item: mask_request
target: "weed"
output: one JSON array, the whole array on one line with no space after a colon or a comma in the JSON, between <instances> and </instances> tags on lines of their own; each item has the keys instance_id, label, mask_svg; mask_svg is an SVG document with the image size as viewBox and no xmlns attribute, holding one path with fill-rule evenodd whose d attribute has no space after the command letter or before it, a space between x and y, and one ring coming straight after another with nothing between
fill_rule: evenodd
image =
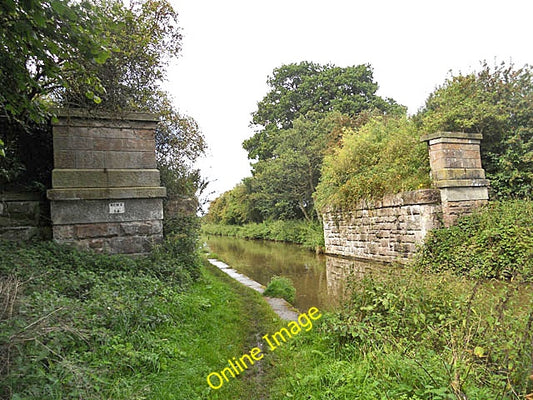
<instances>
[{"instance_id":1,"label":"weed","mask_svg":"<svg viewBox=\"0 0 533 400\"><path fill-rule=\"evenodd\" d=\"M265 296L282 298L286 300L290 303L293 303L295 298L296 290L290 278L279 276L274 276L269 283L265 290L263 294Z\"/></svg>"},{"instance_id":2,"label":"weed","mask_svg":"<svg viewBox=\"0 0 533 400\"><path fill-rule=\"evenodd\" d=\"M460 218L455 226L435 230L430 232L419 252L416 264L419 269L432 272L451 271L458 275L465 275L476 278L516 279L528 281L533 281L533 220L533 202L525 200L509 200L511 201L493 202L488 206L477 211L471 215Z\"/></svg>"},{"instance_id":3,"label":"weed","mask_svg":"<svg viewBox=\"0 0 533 400\"><path fill-rule=\"evenodd\" d=\"M240 226L238 225L229 225L206 223L202 224L202 233L209 235L231 236L240 238L251 239L260 239L284 242L288 242L302 245L307 248L314 251L322 251L324 244L323 226L317 222L310 222L298 220L288 220L290 221L277 220L260 223L252 223Z\"/></svg>"}]
</instances>

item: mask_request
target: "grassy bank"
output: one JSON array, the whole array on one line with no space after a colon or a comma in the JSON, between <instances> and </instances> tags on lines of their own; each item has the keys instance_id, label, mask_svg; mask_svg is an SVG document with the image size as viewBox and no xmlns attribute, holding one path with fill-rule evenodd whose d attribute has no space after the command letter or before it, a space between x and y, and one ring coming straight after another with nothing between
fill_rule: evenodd
<instances>
[{"instance_id":1,"label":"grassy bank","mask_svg":"<svg viewBox=\"0 0 533 400\"><path fill-rule=\"evenodd\" d=\"M299 244L313 251L324 249L324 242L323 229L320 223L316 222L310 222L299 220L293 220L287 221L277 220L275 221L266 221L262 223L253 223L242 225L229 225L221 224L203 223L201 229L203 234L226 236L231 236L240 238L279 241Z\"/></svg>"},{"instance_id":2,"label":"grassy bank","mask_svg":"<svg viewBox=\"0 0 533 400\"><path fill-rule=\"evenodd\" d=\"M279 359L272 374L286 378L276 380L271 390L271 399L401 399L405 400L446 399L524 399L533 389L529 376L532 372L531 355L533 351L533 300L530 290L513 283L483 283L442 275L422 275L413 270L404 270L387 278L367 278L353 282L353 296L341 312L326 315L319 327L305 336L291 342L278 353Z\"/></svg>"},{"instance_id":3,"label":"grassy bank","mask_svg":"<svg viewBox=\"0 0 533 400\"><path fill-rule=\"evenodd\" d=\"M492 202L487 206L477 210L474 214L460 218L455 226L435 230L429 233L423 246L420 250L416 262L417 267L424 271L435 272L450 271L457 275L478 278L515 279L533 282L533 201L527 200L510 200L498 202Z\"/></svg>"},{"instance_id":4,"label":"grassy bank","mask_svg":"<svg viewBox=\"0 0 533 400\"><path fill-rule=\"evenodd\" d=\"M189 239L179 235L148 258L131 259L123 256L107 256L77 251L51 243L17 246L10 243L0 243L0 312L0 398L13 399L196 399L209 398L216 399L239 398L250 390L261 392L263 375L256 377L253 370L243 379L237 379L214 392L206 383L207 374L225 367L228 359L249 351L256 334L269 332L277 320L258 294L237 284L209 266L203 265L198 256L182 252Z\"/></svg>"},{"instance_id":5,"label":"grassy bank","mask_svg":"<svg viewBox=\"0 0 533 400\"><path fill-rule=\"evenodd\" d=\"M228 367L227 360L243 355L262 342L261 336L279 329L280 323L260 295L240 285L201 259L196 251L196 239L187 223L169 231L167 242L149 257L133 259L121 256L107 256L78 251L51 243L21 246L0 241L0 398L13 399L271 399L396 399L405 400L524 399L533 389L529 376L532 372L533 336L533 300L531 283L512 281L485 281L457 276L461 271L420 272L420 268L406 267L386 276L368 277L352 281L352 296L340 311L324 315L311 330L292 338L244 373L215 390L207 385L206 376ZM513 219L501 217L473 217L473 221L486 221L477 226L491 225L493 230L501 231ZM528 227L520 222L522 211L515 215L515 230ZM492 239L496 250L505 242Z\"/></svg>"}]
</instances>

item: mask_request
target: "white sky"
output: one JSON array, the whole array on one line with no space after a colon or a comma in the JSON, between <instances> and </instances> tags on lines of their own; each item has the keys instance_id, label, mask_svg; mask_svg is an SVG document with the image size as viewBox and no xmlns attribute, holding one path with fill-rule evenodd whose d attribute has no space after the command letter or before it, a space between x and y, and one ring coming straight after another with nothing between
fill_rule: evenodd
<instances>
[{"instance_id":1,"label":"white sky","mask_svg":"<svg viewBox=\"0 0 533 400\"><path fill-rule=\"evenodd\" d=\"M241 143L254 133L249 126L251 114L268 90L266 79L276 67L293 62L310 61L323 64L331 63L341 67L370 63L374 70L374 78L380 87L378 94L384 97L391 97L414 113L423 105L428 95L449 76L449 72L468 72L479 69L480 61L487 60L490 64L513 61L518 68L527 63L533 64L533 0L365 0L170 0L178 12L184 38L182 55L170 68L167 88L174 97L178 110L197 119L209 146L208 155L198 163L204 175L211 183L208 190L216 193L211 198L233 187L244 177L250 175L250 165Z\"/></svg>"}]
</instances>

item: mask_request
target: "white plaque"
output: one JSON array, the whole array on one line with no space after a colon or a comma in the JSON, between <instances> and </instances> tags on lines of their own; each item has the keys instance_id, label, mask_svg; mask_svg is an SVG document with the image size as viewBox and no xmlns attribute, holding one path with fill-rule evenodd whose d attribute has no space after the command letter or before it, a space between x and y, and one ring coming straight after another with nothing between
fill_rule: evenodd
<instances>
[{"instance_id":1,"label":"white plaque","mask_svg":"<svg viewBox=\"0 0 533 400\"><path fill-rule=\"evenodd\" d=\"M125 207L124 202L113 202L109 203L109 213L112 214L121 214L125 212Z\"/></svg>"}]
</instances>

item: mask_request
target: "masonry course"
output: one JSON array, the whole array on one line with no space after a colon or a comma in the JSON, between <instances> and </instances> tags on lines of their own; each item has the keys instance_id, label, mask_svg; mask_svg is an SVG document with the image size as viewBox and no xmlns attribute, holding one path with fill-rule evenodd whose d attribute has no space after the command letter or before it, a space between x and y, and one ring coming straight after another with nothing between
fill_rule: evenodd
<instances>
[{"instance_id":1,"label":"masonry course","mask_svg":"<svg viewBox=\"0 0 533 400\"><path fill-rule=\"evenodd\" d=\"M328 254L389 262L406 262L412 258L430 230L443 226L453 225L460 216L471 213L475 209L487 204L489 182L481 165L480 146L482 135L478 134L458 132L439 132L420 138L428 143L431 174L434 189L429 189L407 192L386 196L379 200L361 201L351 210L328 210L323 214L325 247Z\"/></svg>"},{"instance_id":2,"label":"masonry course","mask_svg":"<svg viewBox=\"0 0 533 400\"><path fill-rule=\"evenodd\" d=\"M166 195L166 189L160 186L160 175L156 165L154 136L158 118L148 114L111 115L103 113L90 113L80 110L69 110L60 113L59 120L53 125L54 149L54 169L52 173L52 188L47 194L50 201L54 240L98 252L136 254L149 252L154 244L161 242L163 237L163 199Z\"/></svg>"}]
</instances>

